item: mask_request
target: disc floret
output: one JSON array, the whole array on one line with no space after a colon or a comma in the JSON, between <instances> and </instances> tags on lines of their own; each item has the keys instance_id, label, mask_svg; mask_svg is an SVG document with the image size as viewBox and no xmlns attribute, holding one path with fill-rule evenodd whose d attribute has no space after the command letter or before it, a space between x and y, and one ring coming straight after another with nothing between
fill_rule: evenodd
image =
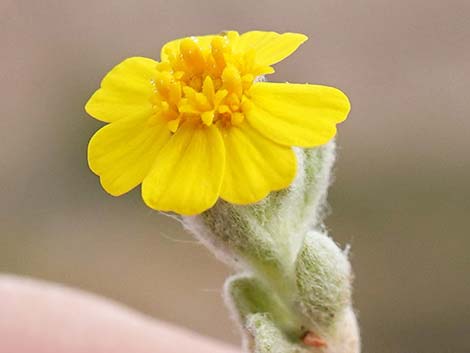
<instances>
[{"instance_id":1,"label":"disc floret","mask_svg":"<svg viewBox=\"0 0 470 353\"><path fill-rule=\"evenodd\" d=\"M261 67L256 65L254 49L243 52L237 52L236 43L238 39L238 34L213 36L209 43L202 43L197 37L191 37L180 40L177 46L164 48L162 61L157 64L157 72L152 83L155 89L154 104L154 112L166 120L168 129L172 132L176 132L181 124L186 121L191 121L209 126L213 124L219 127L226 127L232 125L238 126L244 122L246 113L250 107L250 103L247 97L247 92L252 85L257 75L272 71L271 67Z\"/></svg>"}]
</instances>

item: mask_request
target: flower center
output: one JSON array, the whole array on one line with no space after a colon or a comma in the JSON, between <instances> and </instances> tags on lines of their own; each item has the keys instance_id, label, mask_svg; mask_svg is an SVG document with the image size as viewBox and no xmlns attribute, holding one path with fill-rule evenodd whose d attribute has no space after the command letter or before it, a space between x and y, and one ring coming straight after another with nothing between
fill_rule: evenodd
<instances>
[{"instance_id":1,"label":"flower center","mask_svg":"<svg viewBox=\"0 0 470 353\"><path fill-rule=\"evenodd\" d=\"M246 112L250 104L245 95L246 91L250 88L256 76L255 54L253 50L240 51L237 47L238 36L232 35L219 35L208 38L203 37L199 40L193 37L181 40L178 45L166 48L163 59L157 66L157 73L155 79L152 83L156 89L153 101L156 114L164 118L170 131L175 132L182 123L189 120L209 126L216 123L217 127L242 124L244 120Z\"/></svg>"}]
</instances>

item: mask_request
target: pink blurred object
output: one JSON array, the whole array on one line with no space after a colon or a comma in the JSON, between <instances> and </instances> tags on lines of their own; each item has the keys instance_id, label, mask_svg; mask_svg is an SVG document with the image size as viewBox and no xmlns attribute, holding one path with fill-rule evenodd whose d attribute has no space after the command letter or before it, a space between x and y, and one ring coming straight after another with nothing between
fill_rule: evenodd
<instances>
[{"instance_id":1,"label":"pink blurred object","mask_svg":"<svg viewBox=\"0 0 470 353\"><path fill-rule=\"evenodd\" d=\"M235 353L240 351L234 348L198 335L187 330L154 320L103 298L59 285L36 280L5 275L0 275L0 353L125 353L155 353L208 352Z\"/></svg>"}]
</instances>

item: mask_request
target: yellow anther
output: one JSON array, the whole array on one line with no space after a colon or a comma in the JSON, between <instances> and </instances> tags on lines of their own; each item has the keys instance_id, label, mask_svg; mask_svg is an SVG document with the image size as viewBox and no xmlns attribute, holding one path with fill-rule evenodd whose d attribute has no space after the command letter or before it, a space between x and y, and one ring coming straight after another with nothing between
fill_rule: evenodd
<instances>
[{"instance_id":1,"label":"yellow anther","mask_svg":"<svg viewBox=\"0 0 470 353\"><path fill-rule=\"evenodd\" d=\"M225 38L221 36L216 36L212 39L211 44L211 51L213 56L217 56L217 54L221 54L224 52L225 44Z\"/></svg>"},{"instance_id":2,"label":"yellow anther","mask_svg":"<svg viewBox=\"0 0 470 353\"><path fill-rule=\"evenodd\" d=\"M155 75L155 81L157 85L157 87L160 86L165 86L169 84L172 80L173 77L172 77L171 73L170 73L166 71L157 71Z\"/></svg>"},{"instance_id":3,"label":"yellow anther","mask_svg":"<svg viewBox=\"0 0 470 353\"><path fill-rule=\"evenodd\" d=\"M231 93L227 96L226 100L226 104L233 105L238 105L240 104L240 100L238 95L234 93Z\"/></svg>"},{"instance_id":4,"label":"yellow anther","mask_svg":"<svg viewBox=\"0 0 470 353\"><path fill-rule=\"evenodd\" d=\"M187 100L186 99L182 99L180 102L180 104L178 106L178 110L180 113L193 114L198 114L200 113L199 109L198 109Z\"/></svg>"},{"instance_id":5,"label":"yellow anther","mask_svg":"<svg viewBox=\"0 0 470 353\"><path fill-rule=\"evenodd\" d=\"M203 94L208 98L209 102L213 103L214 102L215 92L214 85L213 81L210 76L207 76L204 81L203 86Z\"/></svg>"},{"instance_id":6,"label":"yellow anther","mask_svg":"<svg viewBox=\"0 0 470 353\"><path fill-rule=\"evenodd\" d=\"M184 71L176 71L174 74L174 78L178 80L180 80L184 77L185 73Z\"/></svg>"},{"instance_id":7,"label":"yellow anther","mask_svg":"<svg viewBox=\"0 0 470 353\"><path fill-rule=\"evenodd\" d=\"M169 91L169 87L173 79L172 75L169 72L165 71L157 71L155 79L155 86L158 92L162 97L167 98L168 98Z\"/></svg>"},{"instance_id":8,"label":"yellow anther","mask_svg":"<svg viewBox=\"0 0 470 353\"><path fill-rule=\"evenodd\" d=\"M237 95L241 95L242 93L242 87L240 74L239 72L234 66L230 65L225 68L222 74L222 80L225 88L231 92L235 93Z\"/></svg>"},{"instance_id":9,"label":"yellow anther","mask_svg":"<svg viewBox=\"0 0 470 353\"><path fill-rule=\"evenodd\" d=\"M167 58L167 59L170 63L176 59L176 52L175 54L174 50L170 49L170 47L168 47L164 49L164 53Z\"/></svg>"},{"instance_id":10,"label":"yellow anther","mask_svg":"<svg viewBox=\"0 0 470 353\"><path fill-rule=\"evenodd\" d=\"M230 111L229 107L226 105L220 105L218 108L218 112L222 114L225 113L229 113Z\"/></svg>"},{"instance_id":11,"label":"yellow anther","mask_svg":"<svg viewBox=\"0 0 470 353\"><path fill-rule=\"evenodd\" d=\"M211 125L214 119L214 111L207 111L201 114L201 119L205 125L209 126L210 125Z\"/></svg>"},{"instance_id":12,"label":"yellow anther","mask_svg":"<svg viewBox=\"0 0 470 353\"><path fill-rule=\"evenodd\" d=\"M201 93L197 93L195 97L196 99L194 103L196 103L197 107L202 111L207 110L211 108L211 104L210 104L208 99L205 95Z\"/></svg>"},{"instance_id":13,"label":"yellow anther","mask_svg":"<svg viewBox=\"0 0 470 353\"><path fill-rule=\"evenodd\" d=\"M174 133L176 132L179 126L181 119L178 117L177 119L171 120L167 122L167 126L170 131Z\"/></svg>"},{"instance_id":14,"label":"yellow anther","mask_svg":"<svg viewBox=\"0 0 470 353\"><path fill-rule=\"evenodd\" d=\"M169 87L169 93L168 97L171 104L177 105L181 98L181 84L178 82L172 82L170 86Z\"/></svg>"},{"instance_id":15,"label":"yellow anther","mask_svg":"<svg viewBox=\"0 0 470 353\"><path fill-rule=\"evenodd\" d=\"M222 90L218 90L215 95L214 101L214 105L216 106L220 104L225 97L227 96L228 92L227 90L223 89Z\"/></svg>"},{"instance_id":16,"label":"yellow anther","mask_svg":"<svg viewBox=\"0 0 470 353\"><path fill-rule=\"evenodd\" d=\"M211 53L215 63L218 68L221 69L225 66L225 61L224 54L227 50L226 42L226 38L225 38L221 36L217 36L212 39L211 44Z\"/></svg>"},{"instance_id":17,"label":"yellow anther","mask_svg":"<svg viewBox=\"0 0 470 353\"><path fill-rule=\"evenodd\" d=\"M180 51L185 61L188 65L194 72L199 73L203 71L205 67L205 61L201 51L198 45L193 38L186 38L181 41L180 46Z\"/></svg>"},{"instance_id":18,"label":"yellow anther","mask_svg":"<svg viewBox=\"0 0 470 353\"><path fill-rule=\"evenodd\" d=\"M234 125L240 125L244 120L244 115L242 113L236 112L231 115L231 123Z\"/></svg>"},{"instance_id":19,"label":"yellow anther","mask_svg":"<svg viewBox=\"0 0 470 353\"><path fill-rule=\"evenodd\" d=\"M239 33L235 31L228 31L224 33L224 36L227 37L230 43L230 45L233 45L237 43L239 38Z\"/></svg>"},{"instance_id":20,"label":"yellow anther","mask_svg":"<svg viewBox=\"0 0 470 353\"><path fill-rule=\"evenodd\" d=\"M191 99L189 100L194 100L197 98L195 98L197 93L194 89L188 86L183 86L183 92L186 98Z\"/></svg>"},{"instance_id":21,"label":"yellow anther","mask_svg":"<svg viewBox=\"0 0 470 353\"><path fill-rule=\"evenodd\" d=\"M165 112L162 111L162 116L168 121L173 120L178 118L179 116L178 112L175 110L172 109Z\"/></svg>"}]
</instances>

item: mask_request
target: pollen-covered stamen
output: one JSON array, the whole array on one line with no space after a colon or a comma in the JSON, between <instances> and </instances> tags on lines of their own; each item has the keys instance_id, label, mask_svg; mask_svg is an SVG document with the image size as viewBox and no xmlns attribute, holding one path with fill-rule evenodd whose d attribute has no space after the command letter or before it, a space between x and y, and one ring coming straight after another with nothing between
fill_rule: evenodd
<instances>
[{"instance_id":1,"label":"pollen-covered stamen","mask_svg":"<svg viewBox=\"0 0 470 353\"><path fill-rule=\"evenodd\" d=\"M215 97L215 92L214 83L211 77L209 76L207 76L204 81L203 85L202 92L207 98L210 102L213 102Z\"/></svg>"},{"instance_id":2,"label":"pollen-covered stamen","mask_svg":"<svg viewBox=\"0 0 470 353\"><path fill-rule=\"evenodd\" d=\"M222 72L226 65L226 57L231 51L226 37L216 36L211 43L211 54L213 66L212 67L213 74L216 76L221 76Z\"/></svg>"},{"instance_id":3,"label":"pollen-covered stamen","mask_svg":"<svg viewBox=\"0 0 470 353\"><path fill-rule=\"evenodd\" d=\"M234 66L230 65L224 69L224 70L222 74L222 81L224 86L228 91L233 93L237 95L237 96L241 96L243 89L242 82L239 70L237 70Z\"/></svg>"},{"instance_id":4,"label":"pollen-covered stamen","mask_svg":"<svg viewBox=\"0 0 470 353\"><path fill-rule=\"evenodd\" d=\"M166 51L164 61L157 65L158 72L154 82L157 96L155 105L159 115L168 121L167 125L170 131L175 132L187 120L197 120L208 126L214 124L221 126L239 125L244 122L247 105L245 93L251 86L256 76L255 54L253 50L246 51L239 53L233 48L239 36L227 35L213 36L209 43L202 40L202 44L198 39L193 37L184 39L179 42L178 46Z\"/></svg>"},{"instance_id":5,"label":"pollen-covered stamen","mask_svg":"<svg viewBox=\"0 0 470 353\"><path fill-rule=\"evenodd\" d=\"M186 38L181 41L180 46L180 51L183 58L187 65L187 67L191 72L193 74L199 75L203 73L206 67L206 63L203 55L199 47L196 42L193 38Z\"/></svg>"}]
</instances>

